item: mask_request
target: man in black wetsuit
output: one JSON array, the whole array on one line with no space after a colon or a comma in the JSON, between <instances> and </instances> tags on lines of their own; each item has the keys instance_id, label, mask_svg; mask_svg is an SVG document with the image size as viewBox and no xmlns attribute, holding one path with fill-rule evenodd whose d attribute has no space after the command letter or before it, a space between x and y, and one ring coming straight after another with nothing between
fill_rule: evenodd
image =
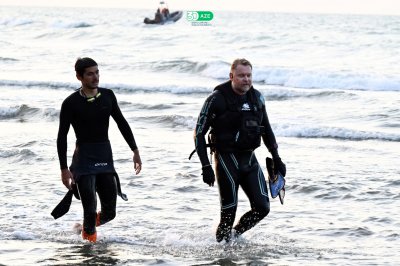
<instances>
[{"instance_id":1,"label":"man in black wetsuit","mask_svg":"<svg viewBox=\"0 0 400 266\"><path fill-rule=\"evenodd\" d=\"M64 185L71 190L76 185L83 206L84 214L82 237L91 242L96 242L97 236L96 227L112 220L116 214L116 204L117 194L126 200L125 195L121 193L119 179L114 168L111 146L108 138L109 118L112 116L124 138L133 152L134 169L137 175L141 170L142 163L136 143L130 127L120 110L115 96L112 90L98 87L99 79L99 72L97 63L92 58L79 58L75 64L76 78L81 81L81 87L64 100L60 114L60 122L57 141L57 147L61 170L61 178ZM69 170L67 164L67 135L71 124L74 128L76 139L76 145L71 165ZM101 211L97 213L97 200L96 191L99 197L101 205Z\"/></svg>"},{"instance_id":2,"label":"man in black wetsuit","mask_svg":"<svg viewBox=\"0 0 400 266\"><path fill-rule=\"evenodd\" d=\"M210 186L214 186L215 178L213 169L207 156L207 146L205 136L210 128L210 141L211 148L215 153L215 167L220 196L221 210L220 222L216 232L216 238L218 242L224 240L228 242L232 234L232 228L235 218L238 200L237 194L240 185L250 200L251 210L244 214L234 228L233 235L237 237L253 227L269 213L270 207L266 182L262 171L253 151L261 144L261 138L273 157L275 172L279 171L284 176L286 172L286 167L278 155L277 144L267 116L264 99L260 92L252 87L252 64L245 59L236 59L231 66L230 80L217 86L212 94L207 98L199 115L195 131L195 146L202 165L203 181Z\"/></svg>"}]
</instances>

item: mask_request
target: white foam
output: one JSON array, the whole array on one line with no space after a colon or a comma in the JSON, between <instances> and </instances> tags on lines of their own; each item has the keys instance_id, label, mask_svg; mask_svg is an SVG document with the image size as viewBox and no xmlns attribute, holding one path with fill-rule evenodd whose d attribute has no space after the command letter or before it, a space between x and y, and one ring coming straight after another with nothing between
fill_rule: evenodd
<instances>
[{"instance_id":1,"label":"white foam","mask_svg":"<svg viewBox=\"0 0 400 266\"><path fill-rule=\"evenodd\" d=\"M0 119L15 117L19 112L21 107L19 106L14 106L12 107L0 107Z\"/></svg>"},{"instance_id":2,"label":"white foam","mask_svg":"<svg viewBox=\"0 0 400 266\"><path fill-rule=\"evenodd\" d=\"M351 140L371 140L400 141L400 135L381 132L371 131L363 131L351 129L344 128L330 127L323 127L325 126L316 127L291 124L293 125L277 125L274 131L276 135L287 137L317 138L333 138Z\"/></svg>"},{"instance_id":3,"label":"white foam","mask_svg":"<svg viewBox=\"0 0 400 266\"><path fill-rule=\"evenodd\" d=\"M23 230L18 230L20 231L15 231L10 235L14 238L20 240L32 240L36 239L36 235L31 232L30 232Z\"/></svg>"}]
</instances>

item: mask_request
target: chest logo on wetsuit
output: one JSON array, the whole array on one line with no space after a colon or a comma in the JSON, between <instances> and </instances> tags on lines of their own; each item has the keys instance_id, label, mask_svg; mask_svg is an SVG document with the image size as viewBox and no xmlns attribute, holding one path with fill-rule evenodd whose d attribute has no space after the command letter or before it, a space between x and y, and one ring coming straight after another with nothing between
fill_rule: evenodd
<instances>
[{"instance_id":1,"label":"chest logo on wetsuit","mask_svg":"<svg viewBox=\"0 0 400 266\"><path fill-rule=\"evenodd\" d=\"M242 106L242 109L240 110L245 111L250 111L250 107L248 103L244 103Z\"/></svg>"},{"instance_id":2,"label":"chest logo on wetsuit","mask_svg":"<svg viewBox=\"0 0 400 266\"><path fill-rule=\"evenodd\" d=\"M95 167L102 166L106 166L109 164L107 163L95 163L94 167L95 165Z\"/></svg>"}]
</instances>

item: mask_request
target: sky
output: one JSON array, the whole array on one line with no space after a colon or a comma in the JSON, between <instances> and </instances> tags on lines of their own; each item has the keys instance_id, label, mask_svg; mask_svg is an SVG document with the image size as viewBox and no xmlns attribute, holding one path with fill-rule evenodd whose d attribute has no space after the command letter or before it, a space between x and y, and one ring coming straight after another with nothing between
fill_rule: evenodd
<instances>
[{"instance_id":1,"label":"sky","mask_svg":"<svg viewBox=\"0 0 400 266\"><path fill-rule=\"evenodd\" d=\"M317 13L333 13L356 14L373 14L400 15L400 0L167 0L170 10L205 10L209 11L218 10L264 11L269 12L294 12ZM158 4L160 0L0 0L0 6L55 6L78 7L103 7L118 8L143 8L154 9Z\"/></svg>"}]
</instances>

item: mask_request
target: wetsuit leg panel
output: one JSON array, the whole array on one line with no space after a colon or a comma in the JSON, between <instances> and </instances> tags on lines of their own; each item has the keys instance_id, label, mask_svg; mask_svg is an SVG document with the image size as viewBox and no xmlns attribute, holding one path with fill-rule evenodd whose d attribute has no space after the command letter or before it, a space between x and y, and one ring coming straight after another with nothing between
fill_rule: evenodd
<instances>
[{"instance_id":1,"label":"wetsuit leg panel","mask_svg":"<svg viewBox=\"0 0 400 266\"><path fill-rule=\"evenodd\" d=\"M83 228L86 233L90 235L96 232L96 227L95 229L96 221L96 210L97 206L96 185L96 175L87 175L85 176L81 176L78 181L77 184L78 191L80 196L83 208L84 215Z\"/></svg>"},{"instance_id":2,"label":"wetsuit leg panel","mask_svg":"<svg viewBox=\"0 0 400 266\"><path fill-rule=\"evenodd\" d=\"M108 222L114 219L116 215L117 188L116 180L114 174L110 173L102 174L97 175L97 182L96 180L97 192L100 200L101 206L100 221L100 225Z\"/></svg>"},{"instance_id":3,"label":"wetsuit leg panel","mask_svg":"<svg viewBox=\"0 0 400 266\"><path fill-rule=\"evenodd\" d=\"M216 236L217 241L219 242L223 240L229 241L231 235L231 231L235 218L237 208L238 178L239 178L238 165L236 160L232 154L218 154L216 160L216 167L217 179L219 190L220 195L221 211L220 222L217 229Z\"/></svg>"},{"instance_id":4,"label":"wetsuit leg panel","mask_svg":"<svg viewBox=\"0 0 400 266\"><path fill-rule=\"evenodd\" d=\"M251 163L252 166L250 171L242 178L240 183L245 193L249 199L251 207L251 210L243 215L235 227L237 234L241 234L246 231L252 228L268 214L270 210L270 205L268 195L266 182L262 170L254 156Z\"/></svg>"},{"instance_id":5,"label":"wetsuit leg panel","mask_svg":"<svg viewBox=\"0 0 400 266\"><path fill-rule=\"evenodd\" d=\"M218 154L216 158L216 173L219 190L220 195L221 209L226 209L236 207L238 198L237 194L238 190L238 183L239 175L238 166L232 154Z\"/></svg>"}]
</instances>

